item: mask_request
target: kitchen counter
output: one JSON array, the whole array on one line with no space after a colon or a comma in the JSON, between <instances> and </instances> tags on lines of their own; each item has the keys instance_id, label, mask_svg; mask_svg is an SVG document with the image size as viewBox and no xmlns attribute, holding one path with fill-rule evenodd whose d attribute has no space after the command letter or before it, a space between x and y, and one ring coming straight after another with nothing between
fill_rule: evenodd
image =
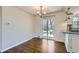
<instances>
[{"instance_id":1,"label":"kitchen counter","mask_svg":"<svg viewBox=\"0 0 79 59\"><path fill-rule=\"evenodd\" d=\"M79 32L75 32L67 31L62 32L64 33L65 44L67 51L68 52L72 52L70 53L74 52L78 52L79 54Z\"/></svg>"},{"instance_id":2,"label":"kitchen counter","mask_svg":"<svg viewBox=\"0 0 79 59\"><path fill-rule=\"evenodd\" d=\"M74 34L79 35L79 32L76 32L66 31L62 33L69 34Z\"/></svg>"}]
</instances>

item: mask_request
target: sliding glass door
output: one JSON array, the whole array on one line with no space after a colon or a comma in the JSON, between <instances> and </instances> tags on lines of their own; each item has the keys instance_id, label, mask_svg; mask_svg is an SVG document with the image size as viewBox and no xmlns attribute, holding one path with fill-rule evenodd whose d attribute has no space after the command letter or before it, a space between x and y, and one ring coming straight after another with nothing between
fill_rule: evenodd
<instances>
[{"instance_id":1,"label":"sliding glass door","mask_svg":"<svg viewBox=\"0 0 79 59\"><path fill-rule=\"evenodd\" d=\"M43 20L42 25L43 23L42 27L43 25L42 31L43 29L43 33L41 34L43 34L43 38L53 39L52 38L54 37L53 33L54 29L54 23L53 19L49 18L43 18L42 22Z\"/></svg>"}]
</instances>

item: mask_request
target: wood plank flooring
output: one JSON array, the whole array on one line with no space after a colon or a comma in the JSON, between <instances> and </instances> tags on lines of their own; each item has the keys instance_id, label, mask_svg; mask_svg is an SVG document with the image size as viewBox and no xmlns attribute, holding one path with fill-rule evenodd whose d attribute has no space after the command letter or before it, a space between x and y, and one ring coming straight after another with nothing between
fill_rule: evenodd
<instances>
[{"instance_id":1,"label":"wood plank flooring","mask_svg":"<svg viewBox=\"0 0 79 59\"><path fill-rule=\"evenodd\" d=\"M55 41L54 40L50 40L37 38L34 38L20 45L6 51L3 53L66 53L67 52L65 47L64 43Z\"/></svg>"}]
</instances>

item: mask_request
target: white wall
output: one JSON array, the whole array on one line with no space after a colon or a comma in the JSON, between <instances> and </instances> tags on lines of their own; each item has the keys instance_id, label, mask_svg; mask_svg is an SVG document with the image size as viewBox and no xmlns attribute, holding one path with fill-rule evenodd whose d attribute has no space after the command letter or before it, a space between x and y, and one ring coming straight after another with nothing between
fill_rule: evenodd
<instances>
[{"instance_id":1,"label":"white wall","mask_svg":"<svg viewBox=\"0 0 79 59\"><path fill-rule=\"evenodd\" d=\"M64 38L63 31L66 31L67 27L67 23L65 21L65 15L63 11L62 12L54 13L54 15L56 15L54 20L55 24L55 31L54 32L55 40L62 42L64 42Z\"/></svg>"},{"instance_id":2,"label":"white wall","mask_svg":"<svg viewBox=\"0 0 79 59\"><path fill-rule=\"evenodd\" d=\"M42 34L42 19L38 16L37 15L35 21L36 19L35 23L36 21L35 25L36 23L35 28L35 36L38 36L36 37L40 36L41 38Z\"/></svg>"},{"instance_id":3,"label":"white wall","mask_svg":"<svg viewBox=\"0 0 79 59\"><path fill-rule=\"evenodd\" d=\"M67 25L64 20L65 20L65 15L63 11L61 12L54 13L54 15L56 15L54 19L55 26L54 35L56 41L59 41L64 42L64 36L62 32L65 31L66 31L66 25ZM41 30L42 32L42 20L44 20L39 18L39 17L36 17L36 34L37 36L41 36L42 35Z\"/></svg>"},{"instance_id":4,"label":"white wall","mask_svg":"<svg viewBox=\"0 0 79 59\"><path fill-rule=\"evenodd\" d=\"M2 34L2 39L3 37L2 42L2 51L6 50L19 44L23 42L28 40L29 39L33 38L34 34L34 16L27 13L17 8L13 7L2 7L2 22L3 20L2 24L3 28L1 29L3 29Z\"/></svg>"},{"instance_id":5,"label":"white wall","mask_svg":"<svg viewBox=\"0 0 79 59\"><path fill-rule=\"evenodd\" d=\"M2 45L2 8L0 6L0 51L1 53Z\"/></svg>"}]
</instances>

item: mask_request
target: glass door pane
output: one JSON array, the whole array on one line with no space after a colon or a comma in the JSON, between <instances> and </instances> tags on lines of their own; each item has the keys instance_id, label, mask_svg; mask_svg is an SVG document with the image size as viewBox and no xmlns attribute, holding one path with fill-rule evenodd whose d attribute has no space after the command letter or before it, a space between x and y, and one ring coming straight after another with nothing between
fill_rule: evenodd
<instances>
[{"instance_id":1,"label":"glass door pane","mask_svg":"<svg viewBox=\"0 0 79 59\"><path fill-rule=\"evenodd\" d=\"M53 32L53 27L54 23L52 19L43 19L43 37L46 38L53 38L54 37Z\"/></svg>"},{"instance_id":2,"label":"glass door pane","mask_svg":"<svg viewBox=\"0 0 79 59\"><path fill-rule=\"evenodd\" d=\"M50 19L48 21L48 38L50 38L54 37L53 32L53 21L54 20Z\"/></svg>"},{"instance_id":3,"label":"glass door pane","mask_svg":"<svg viewBox=\"0 0 79 59\"><path fill-rule=\"evenodd\" d=\"M47 19L43 19L43 37L46 38L47 38L48 34L47 36L47 29L48 31L47 24L48 26Z\"/></svg>"}]
</instances>

